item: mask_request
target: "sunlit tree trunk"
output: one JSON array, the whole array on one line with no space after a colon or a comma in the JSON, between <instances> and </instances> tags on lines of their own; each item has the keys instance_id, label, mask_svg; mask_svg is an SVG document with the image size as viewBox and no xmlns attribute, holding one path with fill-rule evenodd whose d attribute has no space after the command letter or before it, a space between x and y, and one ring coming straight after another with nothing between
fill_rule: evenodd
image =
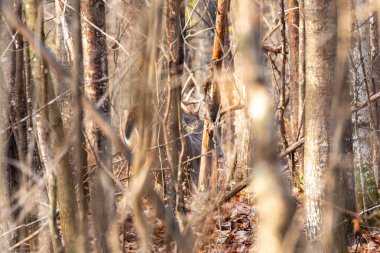
<instances>
[{"instance_id":1,"label":"sunlit tree trunk","mask_svg":"<svg viewBox=\"0 0 380 253\"><path fill-rule=\"evenodd\" d=\"M76 252L78 234L77 233L77 204L75 190L74 170L70 164L68 152L63 151L66 139L64 134L63 125L60 112L57 104L53 103L47 107L45 107L37 114L36 127L38 139L38 146L49 182L49 192L54 191L54 194L49 194L49 199L51 207L56 207L56 200L60 211L62 239L64 240L66 253ZM37 107L41 107L45 105L56 96L49 71L47 63L39 58L34 48L30 48L30 57L33 82L38 85L37 103ZM43 42L45 37L43 22L43 11L42 2L38 1L28 0L25 5L26 24ZM62 252L62 246L56 232L56 210L53 208L50 220L52 242L56 252Z\"/></svg>"},{"instance_id":2,"label":"sunlit tree trunk","mask_svg":"<svg viewBox=\"0 0 380 253\"><path fill-rule=\"evenodd\" d=\"M189 47L188 52L193 54L192 57L191 66L194 70L194 76L197 81L198 88L202 89L201 85L206 81L208 72L206 67L210 60L212 56L212 52L210 50L213 44L213 38L214 32L212 28L215 22L216 2L215 0L210 0L206 1L199 1L196 7L196 12L194 12L195 19L198 21L199 19L199 24L193 28L196 32L203 31L195 38L195 45L196 49L193 50ZM189 23L188 26L192 26Z\"/></svg>"},{"instance_id":3,"label":"sunlit tree trunk","mask_svg":"<svg viewBox=\"0 0 380 253\"><path fill-rule=\"evenodd\" d=\"M336 7L334 2L326 0L315 2L317 1L305 0L306 45L305 55L306 61L306 87L305 110L305 136L304 157L306 206L306 221L307 235L310 240L316 239L321 233L323 228L323 215L322 200L324 197L324 186L326 182L325 174L328 169L328 162L331 139L331 131L330 122L333 81L333 73L335 64L336 44ZM318 245L319 249L318 252L323 252L323 245Z\"/></svg>"},{"instance_id":4,"label":"sunlit tree trunk","mask_svg":"<svg viewBox=\"0 0 380 253\"><path fill-rule=\"evenodd\" d=\"M298 73L304 69L299 67L304 64L302 57L303 57L304 49L303 47L304 43L304 31L303 8L301 8L303 4L302 0L300 5L298 0L288 0L288 6L289 10L288 23L289 51L289 75L290 89L289 93L290 99L290 114L291 124L290 128L291 132L291 141L294 142L298 141L303 135L303 127L304 93L304 83L300 79L305 73ZM294 172L300 177L303 170L303 155L301 150L297 150L293 156L294 162L293 166L295 170Z\"/></svg>"},{"instance_id":5,"label":"sunlit tree trunk","mask_svg":"<svg viewBox=\"0 0 380 253\"><path fill-rule=\"evenodd\" d=\"M298 44L299 50L298 83L298 121L299 125L301 125L299 134L301 137L304 133L304 109L305 87L305 80L306 76L305 71L305 19L304 4L304 0L298 0L299 6L299 15ZM298 169L301 179L303 175L303 165L304 167L303 158L303 148L300 148L298 155L298 163L299 169Z\"/></svg>"},{"instance_id":6,"label":"sunlit tree trunk","mask_svg":"<svg viewBox=\"0 0 380 253\"><path fill-rule=\"evenodd\" d=\"M228 0L218 0L217 5L217 12L215 25L214 44L213 46L212 63L210 70L209 76L203 86L205 96L204 100L206 108L206 112L204 124L202 143L201 159L199 177L198 186L200 190L205 190L208 183L206 179L208 166L209 156L211 156L211 166L212 174L216 174L217 168L216 162L217 158L216 149L213 137L217 131L218 127L216 124L218 122L220 115L220 107L221 103L220 94L220 88L222 77L222 69L224 52L223 48L225 36L226 26L228 24L226 4Z\"/></svg>"},{"instance_id":7,"label":"sunlit tree trunk","mask_svg":"<svg viewBox=\"0 0 380 253\"><path fill-rule=\"evenodd\" d=\"M298 0L288 0L288 8L290 9L288 19L288 25L289 47L290 83L291 112L291 125L292 139L296 140L298 132L299 124L300 120L298 115L299 107L303 107L299 103L299 78L298 72L299 70L299 9Z\"/></svg>"},{"instance_id":8,"label":"sunlit tree trunk","mask_svg":"<svg viewBox=\"0 0 380 253\"><path fill-rule=\"evenodd\" d=\"M71 9L67 6L72 4L73 1L69 0L67 1L55 0L55 37L55 41L54 50L61 63L64 65L67 70L69 70L73 63L74 59L74 51L72 34L70 21ZM56 93L62 97L58 102L61 113L64 126L65 129L69 129L72 125L73 115L73 106L71 102L71 93L67 92L68 87L65 85L64 80L61 80L53 74L52 76L54 81Z\"/></svg>"},{"instance_id":9,"label":"sunlit tree trunk","mask_svg":"<svg viewBox=\"0 0 380 253\"><path fill-rule=\"evenodd\" d=\"M331 210L331 206L325 204L324 200L331 196L326 196L326 191L330 189L330 185L334 185L334 178L329 164L330 154L332 147L332 136L333 130L332 119L332 101L335 84L334 74L336 60L337 40L337 2L328 0L320 1L305 0L305 39L306 83L305 114L305 140L304 153L305 213L306 233L310 248L315 252L333 252L337 249L341 250L342 245L335 245L329 240L324 240L324 238L336 238L341 235L333 234L332 229L335 224L332 219L328 219L327 216ZM330 194L338 194L331 190Z\"/></svg>"},{"instance_id":10,"label":"sunlit tree trunk","mask_svg":"<svg viewBox=\"0 0 380 253\"><path fill-rule=\"evenodd\" d=\"M88 119L85 124L85 133L87 142L88 162L90 178L91 205L93 214L94 234L96 237L96 252L109 252L112 247L112 239L117 238L117 226L115 216L115 211L114 186L111 178L107 174L107 170L112 173L112 168L111 145L109 141L94 121ZM105 30L105 3L101 0L84 0L81 5L82 27L84 77L84 90L89 101L95 104L99 103L99 109L105 119L110 120L110 103L108 91L108 73L107 50L106 39L104 34Z\"/></svg>"}]
</instances>

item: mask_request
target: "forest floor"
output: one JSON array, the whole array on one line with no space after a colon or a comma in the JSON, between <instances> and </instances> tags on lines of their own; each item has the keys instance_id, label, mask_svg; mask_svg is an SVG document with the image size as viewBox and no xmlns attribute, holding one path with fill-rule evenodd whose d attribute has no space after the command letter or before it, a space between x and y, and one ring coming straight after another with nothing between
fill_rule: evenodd
<instances>
[{"instance_id":1,"label":"forest floor","mask_svg":"<svg viewBox=\"0 0 380 253\"><path fill-rule=\"evenodd\" d=\"M198 252L248 252L252 244L254 232L256 228L256 210L252 204L251 194L247 191L242 191L235 196L229 201L223 204L218 210L213 212L204 222L201 227L193 228L193 232L198 234L202 233L197 242L200 246ZM154 211L150 205L149 206L145 200L144 205L144 212L151 225L153 220L152 235L152 252L167 252L168 246L171 250L174 243L167 243L164 223L156 216ZM133 225L133 216L130 211L124 224L124 238L120 238L124 241L124 248L129 252L137 252L138 248L138 239L136 231ZM195 216L199 215L199 211L190 211L187 219L192 220ZM191 206L192 201L187 201L190 205L187 206L189 210L194 209L194 206ZM201 210L203 213L205 210Z\"/></svg>"},{"instance_id":2,"label":"forest floor","mask_svg":"<svg viewBox=\"0 0 380 253\"><path fill-rule=\"evenodd\" d=\"M215 252L238 253L245 253L255 248L254 244L255 232L257 228L257 213L251 193L249 189L245 189L223 204L218 210L211 212L207 210L210 205L193 198L186 200L186 208L188 211L188 220L191 221L195 220L200 216L208 212L207 219L202 220L192 227L193 233L197 235L196 247L198 248L198 253ZM163 221L157 217L153 208L149 205L147 200L144 200L143 206L145 215L147 218L147 224L154 224L151 228L152 252L167 252L174 251L174 243L168 239ZM353 240L348 247L349 253L357 253L380 252L380 228L368 227L362 225L362 244L357 246ZM120 236L120 240L124 242L124 249L128 252L138 252L138 239L137 232L133 224L133 213L128 209L122 229L123 233Z\"/></svg>"},{"instance_id":3,"label":"forest floor","mask_svg":"<svg viewBox=\"0 0 380 253\"><path fill-rule=\"evenodd\" d=\"M380 228L362 226L362 236L361 243L363 244L358 245L354 243L354 244L348 247L350 253L365 253L369 252L374 253L380 253Z\"/></svg>"}]
</instances>

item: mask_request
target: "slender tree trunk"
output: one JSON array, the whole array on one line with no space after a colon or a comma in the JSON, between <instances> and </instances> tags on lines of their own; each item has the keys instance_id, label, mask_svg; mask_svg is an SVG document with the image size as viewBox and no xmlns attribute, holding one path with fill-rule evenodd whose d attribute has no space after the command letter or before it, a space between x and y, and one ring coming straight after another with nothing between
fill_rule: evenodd
<instances>
[{"instance_id":1,"label":"slender tree trunk","mask_svg":"<svg viewBox=\"0 0 380 253\"><path fill-rule=\"evenodd\" d=\"M347 252L347 246L349 242L349 236L352 230L351 221L356 210L355 193L355 179L353 163L353 154L351 116L350 106L351 102L349 83L347 78L342 79L343 84L338 84L340 87L335 94L336 105L331 108L336 108L333 111L335 127L331 153L329 164L329 170L327 173L329 179L326 183L326 199L327 203L334 203L335 208L329 207L329 204L325 204L324 227L330 230L322 234L321 238L325 245L325 252ZM341 70L347 74L347 70ZM345 51L348 52L348 46ZM340 66L348 65L348 61L346 64Z\"/></svg>"},{"instance_id":2,"label":"slender tree trunk","mask_svg":"<svg viewBox=\"0 0 380 253\"><path fill-rule=\"evenodd\" d=\"M111 242L118 236L115 212L114 186L112 180L107 174L107 170L112 171L111 145L109 141L93 120L89 119L85 125L85 129L87 144L89 173L91 178L91 203L93 215L94 229L96 240L96 252L108 252L112 250L113 245ZM84 68L84 92L91 103L99 103L99 107L103 117L109 121L110 119L110 103L108 91L108 73L107 50L105 35L94 27L93 25L105 33L105 3L101 0L84 0L81 5L82 25L82 32Z\"/></svg>"},{"instance_id":3,"label":"slender tree trunk","mask_svg":"<svg viewBox=\"0 0 380 253\"><path fill-rule=\"evenodd\" d=\"M377 108L376 103L370 103L369 106L353 113L352 118L354 130L353 135L354 162L357 188L356 197L358 209L365 209L378 202L379 197L377 192L375 172L379 162L378 145L379 138L376 132L377 118ZM367 22L370 16L362 13L361 9L362 5L369 2L366 0L353 0L352 12L354 25L351 54L351 79L353 88L354 100L355 105L368 100L370 95L375 91L369 74L372 67L370 47L370 34L369 26L370 22Z\"/></svg>"},{"instance_id":4,"label":"slender tree trunk","mask_svg":"<svg viewBox=\"0 0 380 253\"><path fill-rule=\"evenodd\" d=\"M290 82L291 115L291 135L293 140L297 142L299 123L300 121L298 113L299 107L302 107L302 104L299 104L299 74L298 76L299 68L299 7L298 0L288 0L289 15L288 16L288 26L289 48Z\"/></svg>"},{"instance_id":5,"label":"slender tree trunk","mask_svg":"<svg viewBox=\"0 0 380 253\"><path fill-rule=\"evenodd\" d=\"M3 234L11 229L11 215L8 211L10 206L9 190L8 173L8 167L6 153L7 155L7 147L6 136L3 132L0 135L0 148L1 146L0 155L0 205L1 209L5 211L0 214L0 234ZM8 125L8 99L7 86L6 88L7 81L4 77L3 70L0 73L0 79L1 83L0 88L3 92L0 92L0 129L5 129ZM0 19L0 34L3 39L0 43L0 49L3 53L10 40L9 36L5 33L9 32L5 28L5 23ZM0 238L0 252L7 252L10 246L11 242L11 234L6 234ZM7 59L4 55L3 58L5 60ZM5 38L9 38L8 40Z\"/></svg>"},{"instance_id":6,"label":"slender tree trunk","mask_svg":"<svg viewBox=\"0 0 380 253\"><path fill-rule=\"evenodd\" d=\"M5 155L7 153L6 150L7 148L5 135L1 133L0 138L1 143L0 164L0 206L4 212L0 216L0 234L5 235L0 238L0 252L7 252L10 246L11 242L11 234L5 234L7 232L11 229L10 221L12 220L11 215L9 211L10 207L9 191L8 186L8 167ZM0 94L0 102L1 108L0 117L0 125L1 129L5 129L7 126L6 122L8 121L7 112L7 95L5 92ZM5 87L1 87L2 89Z\"/></svg>"},{"instance_id":7,"label":"slender tree trunk","mask_svg":"<svg viewBox=\"0 0 380 253\"><path fill-rule=\"evenodd\" d=\"M204 127L203 132L200 171L198 185L199 189L206 190L207 183L206 179L207 175L207 167L209 160L210 141L212 141L215 131L217 131L217 126L216 124L220 115L219 113L220 109L220 93L219 95L221 76L222 76L221 72L223 61L224 52L223 48L226 28L225 27L228 22L227 15L226 0L218 0L217 5L217 11L215 28L214 41L212 60L212 65L210 69L210 75L203 87L204 89L205 96L204 100L207 108L206 116L204 122ZM216 151L211 153L216 157ZM211 169L216 171L217 167L211 168Z\"/></svg>"},{"instance_id":8,"label":"slender tree trunk","mask_svg":"<svg viewBox=\"0 0 380 253\"><path fill-rule=\"evenodd\" d=\"M369 75L370 75L371 85L374 93L378 92L380 87L380 57L379 36L378 25L379 27L379 22L377 14L380 10L376 10L376 5L374 0L370 0L371 7L370 18L370 49L371 53L370 57L370 61L372 65ZM378 101L377 101L372 104L375 106L375 118L374 127L376 130L375 134L377 135L377 140L374 145L375 152L379 151L380 148L379 137L380 136L379 131L380 110L379 107L380 105ZM376 182L377 187L379 188L380 178L380 172L379 168L380 164L380 156L378 153L376 157L377 160L374 160L374 171Z\"/></svg>"},{"instance_id":9,"label":"slender tree trunk","mask_svg":"<svg viewBox=\"0 0 380 253\"><path fill-rule=\"evenodd\" d=\"M215 22L216 0L209 0L207 1L199 1L194 14L197 20L199 19L199 24L193 28L195 33L202 31L195 40L196 48L193 53L193 58L191 62L191 67L195 70L194 75L195 79L197 80L198 88L202 89L201 85L206 81L207 77L207 68L205 68L209 62L212 56L212 52L209 50L213 44L214 33L212 28ZM188 49L191 50L191 48Z\"/></svg>"},{"instance_id":10,"label":"slender tree trunk","mask_svg":"<svg viewBox=\"0 0 380 253\"><path fill-rule=\"evenodd\" d=\"M182 112L180 108L182 87L181 82L181 77L183 72L184 54L182 31L182 27L184 26L185 10L184 5L181 5L179 1L173 0L168 0L166 4L167 11L166 28L167 44L169 49L168 76L167 91L168 89L167 104L167 111L165 117L165 123L166 131L165 135L167 156L172 170L172 188L176 187L172 191L172 204L175 205L175 211L182 230L184 229L183 220L181 216L184 211L184 200L182 183L184 179L184 167L182 164L185 148L182 125Z\"/></svg>"},{"instance_id":11,"label":"slender tree trunk","mask_svg":"<svg viewBox=\"0 0 380 253\"><path fill-rule=\"evenodd\" d=\"M64 65L67 70L71 70L70 69L74 62L74 55L75 55L73 43L73 39L72 32L70 28L70 14L73 15L70 8L66 4L71 4L76 1L66 0L65 1L59 0L55 0L55 41L54 50L60 62ZM71 93L67 92L68 87L64 82L64 80L59 79L56 75L52 75L54 83L56 92L61 98L58 102L61 113L64 126L64 129L70 129L72 125L74 116L72 100Z\"/></svg>"},{"instance_id":12,"label":"slender tree trunk","mask_svg":"<svg viewBox=\"0 0 380 253\"><path fill-rule=\"evenodd\" d=\"M66 151L63 151L65 143L65 138L63 129L63 125L60 112L55 102L48 107L43 108L38 115L36 124L39 148L40 152L49 180L49 187L53 188L57 187L57 201L60 212L62 236L65 243L65 253L76 252L78 234L77 231L77 204L75 190L75 186L74 171L69 161L69 157ZM52 99L56 97L47 64L37 57L36 50L30 47L30 58L32 65L32 72L34 83L39 85L38 102L38 107L44 106ZM29 28L43 41L45 37L43 27L43 9L39 1L28 0L25 4L26 21ZM56 238L56 234L52 234L53 245L56 245L55 252L62 250L60 241ZM54 209L51 221L51 226L56 227ZM55 205L53 195L50 196L51 205ZM58 164L55 171L53 165L57 159ZM38 15L39 6L41 7Z\"/></svg>"},{"instance_id":13,"label":"slender tree trunk","mask_svg":"<svg viewBox=\"0 0 380 253\"><path fill-rule=\"evenodd\" d=\"M15 59L16 62L15 85L11 91L11 108L11 115L14 115L13 120L14 120L13 124L16 124L16 139L20 161L25 162L27 153L27 136L26 121L19 123L19 121L27 115L26 99L26 95L24 77L24 62L23 49L24 45L22 36L19 33L15 35L15 48L16 52ZM16 15L20 18L22 18L22 2L19 0L15 2L15 9ZM24 179L21 181L25 181L25 177Z\"/></svg>"},{"instance_id":14,"label":"slender tree trunk","mask_svg":"<svg viewBox=\"0 0 380 253\"><path fill-rule=\"evenodd\" d=\"M377 16L377 20L379 23L380 19L380 2L375 0L374 2L373 0L373 7L374 7L376 11L375 11ZM380 35L380 25L378 25L377 28L377 34ZM380 48L380 38L378 41L378 48Z\"/></svg>"},{"instance_id":15,"label":"slender tree trunk","mask_svg":"<svg viewBox=\"0 0 380 253\"><path fill-rule=\"evenodd\" d=\"M16 140L19 159L21 163L27 164L31 174L38 175L39 171L39 159L37 150L35 148L34 139L31 135L33 127L31 119L24 120L32 110L32 100L28 100L28 95L31 95L30 75L27 76L29 66L26 64L26 60L29 60L29 56L24 55L29 52L20 33L15 34L15 47L16 51L15 62L16 67L14 92L10 92L15 96L11 100L11 106L14 110L16 131ZM23 205L25 210L29 209L27 213L24 213L25 217L24 221L26 224L33 223L34 225L28 226L25 230L21 228L21 233L24 233L23 237L27 237L36 231L44 223L35 221L47 214L39 207L40 203L48 201L45 192L42 193L32 198ZM48 230L45 229L41 231L39 236L34 238L29 241L29 252L36 252L41 247L43 242L49 246L49 241ZM35 186L26 173L22 172L19 179L20 183L20 195L26 194ZM16 15L22 20L23 15L23 1L14 1ZM34 162L31 160L35 157Z\"/></svg>"},{"instance_id":16,"label":"slender tree trunk","mask_svg":"<svg viewBox=\"0 0 380 253\"><path fill-rule=\"evenodd\" d=\"M281 86L278 87L279 91L278 105L277 106L276 114L278 126L278 130L281 146L282 144L282 150L286 150L289 146L288 142L287 131L285 121L284 112L285 114L286 98L286 70L287 54L286 50L287 46L286 25L285 20L285 0L281 0L279 4L281 9L280 14L281 31L282 53L281 76ZM294 159L294 154L290 152L288 162L292 172L294 172L295 168Z\"/></svg>"},{"instance_id":17,"label":"slender tree trunk","mask_svg":"<svg viewBox=\"0 0 380 253\"><path fill-rule=\"evenodd\" d=\"M306 77L305 68L305 17L304 4L304 0L299 0L299 55L298 88L298 108L299 130L299 139L304 133L304 110L305 88L305 81ZM303 170L304 172L303 165L304 165L303 160L303 152L300 148L298 155L298 163L299 169L298 169L301 179L303 176Z\"/></svg>"},{"instance_id":18,"label":"slender tree trunk","mask_svg":"<svg viewBox=\"0 0 380 253\"><path fill-rule=\"evenodd\" d=\"M74 143L73 148L74 162L76 170L76 178L78 206L78 233L79 235L77 252L89 252L88 243L88 233L87 214L88 207L85 195L89 192L84 190L84 175L87 171L87 153L85 149L85 138L83 132L82 122L83 118L83 111L80 102L81 96L83 92L83 59L82 34L80 16L80 1L74 1L73 8L78 11L73 12L72 24L73 40L73 63L74 61L72 73L73 78L71 88L73 111L73 135Z\"/></svg>"},{"instance_id":19,"label":"slender tree trunk","mask_svg":"<svg viewBox=\"0 0 380 253\"><path fill-rule=\"evenodd\" d=\"M334 203L334 208L329 208L327 211L325 226L332 231L333 237L329 232L322 235L322 239L329 245L333 245L335 252L346 252L352 229L351 219L356 212L355 191L355 181L353 161L353 141L351 116L352 118L351 105L352 99L350 95L349 66L349 51L351 44L350 40L351 34L351 21L350 7L345 0L337 0L338 10L338 19L337 52L335 66L334 81L335 81L331 111L332 115L334 130L331 147L331 153L329 161L329 170L326 174L329 179L326 184L326 197L327 203Z\"/></svg>"},{"instance_id":20,"label":"slender tree trunk","mask_svg":"<svg viewBox=\"0 0 380 253\"><path fill-rule=\"evenodd\" d=\"M301 64L300 60L302 43L304 38L300 38L300 33L303 37L303 31L299 32L303 27L303 18L300 18L300 6L298 0L288 0L289 15L288 18L288 26L289 48L290 90L289 94L291 103L290 109L291 125L291 138L293 142L298 141L301 136L301 128L303 124L303 119L302 117L304 92L302 87L304 83L300 83L300 77L299 73ZM300 175L302 171L302 152L297 151L290 157L292 160L292 164L294 172Z\"/></svg>"},{"instance_id":21,"label":"slender tree trunk","mask_svg":"<svg viewBox=\"0 0 380 253\"><path fill-rule=\"evenodd\" d=\"M26 94L24 78L24 54L23 56L24 47L23 38L19 33L15 33L12 47L15 51L11 61L15 62L11 66L15 68L11 71L15 75L11 77L14 81L10 87L9 100L10 98L10 108L9 113L12 126L12 130L14 134L16 143L18 159L21 163L27 163L26 159L28 151L27 136L27 126L26 121L20 121L27 115ZM29 186L28 177L17 169L16 175L17 179L16 179L18 187L16 196L21 196L28 191ZM29 223L32 219L32 213L25 213L21 207L31 206L35 204L31 201L21 205L19 210L16 212L16 216L25 217L19 221ZM22 1L18 0L13 2L15 13L18 18L22 18ZM18 232L18 240L23 240L33 228L29 230L25 228L21 228ZM33 245L36 245L36 240L32 240L30 250L33 250ZM19 247L18 250L23 250L27 248Z\"/></svg>"}]
</instances>

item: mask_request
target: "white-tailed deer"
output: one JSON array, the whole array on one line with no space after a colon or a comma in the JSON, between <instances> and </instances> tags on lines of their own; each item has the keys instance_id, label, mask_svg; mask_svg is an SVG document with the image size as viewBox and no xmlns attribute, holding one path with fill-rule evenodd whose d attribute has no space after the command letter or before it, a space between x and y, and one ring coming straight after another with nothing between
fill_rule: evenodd
<instances>
[{"instance_id":1,"label":"white-tailed deer","mask_svg":"<svg viewBox=\"0 0 380 253\"><path fill-rule=\"evenodd\" d=\"M199 120L196 112L185 109L182 118L184 132L185 146L185 150L182 163L187 169L188 175L192 182L197 182L199 171L201 153L203 122ZM132 106L127 110L125 111L120 123L119 131L122 139L133 154L141 132L140 134L135 127L138 106ZM157 156L157 159L152 159L158 161L159 155L162 154L161 161L163 161L162 167L167 168L169 167L165 153L165 143L161 143L153 147L148 148L150 155ZM153 170L157 171L161 169L161 164L153 164ZM219 157L223 155L220 145L217 145L217 153ZM182 107L186 107L186 103L182 102ZM164 137L159 139L164 140ZM161 148L160 152L157 151Z\"/></svg>"}]
</instances>

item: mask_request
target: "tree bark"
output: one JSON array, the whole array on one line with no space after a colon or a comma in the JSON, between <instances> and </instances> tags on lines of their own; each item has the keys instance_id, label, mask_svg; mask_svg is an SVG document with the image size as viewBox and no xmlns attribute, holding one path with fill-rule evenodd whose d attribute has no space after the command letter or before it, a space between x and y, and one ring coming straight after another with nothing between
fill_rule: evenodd
<instances>
[{"instance_id":1,"label":"tree bark","mask_svg":"<svg viewBox=\"0 0 380 253\"><path fill-rule=\"evenodd\" d=\"M356 212L355 191L355 183L353 160L353 145L352 124L351 120L352 116L351 105L352 98L350 94L349 66L349 55L352 18L351 20L350 8L345 0L337 0L338 10L337 49L334 78L335 83L332 104L333 132L331 153L329 161L329 170L326 174L329 179L326 184L326 193L327 205L334 202L334 208L329 208L327 211L325 226L332 231L333 236L329 233L324 233L322 239L334 248L335 252L347 252L347 246L350 239L351 231L353 230L351 220Z\"/></svg>"},{"instance_id":2,"label":"tree bark","mask_svg":"<svg viewBox=\"0 0 380 253\"><path fill-rule=\"evenodd\" d=\"M299 93L298 102L299 105L298 110L299 128L300 126L299 137L304 136L304 110L305 88L305 81L306 77L305 68L305 19L304 4L304 0L299 0L299 55L298 88L298 95ZM299 168L298 171L302 178L303 176L303 170L304 172L303 164L304 166L303 159L303 154L302 149L298 155L298 164Z\"/></svg>"},{"instance_id":3,"label":"tree bark","mask_svg":"<svg viewBox=\"0 0 380 253\"><path fill-rule=\"evenodd\" d=\"M324 234L333 238L332 227L327 224L326 216L331 207L325 205L323 201L326 199L326 185L335 179L326 177L326 173L330 173L329 168L329 159L332 146L332 135L333 131L331 123L332 119L332 114L331 110L334 87L334 72L336 60L337 34L337 13L336 2L327 0L319 1L305 0L305 39L306 85L305 112L305 135L304 158L305 187L306 233L309 243L309 247L312 247L313 252L334 252L334 246L324 239Z\"/></svg>"},{"instance_id":4,"label":"tree bark","mask_svg":"<svg viewBox=\"0 0 380 253\"><path fill-rule=\"evenodd\" d=\"M13 29L10 31L14 36L4 34L5 43L9 42L11 47L7 50L4 48L5 53L4 58L4 64L2 64L2 69L6 86L4 92L8 92L7 97L9 100L8 109L9 117L6 121L10 121L11 131L11 135L14 141L9 141L9 149L13 151L14 158L25 162L25 156L27 151L26 144L26 127L25 122L19 122L21 115L23 115L25 111L25 106L21 106L22 101L25 96L23 96L23 58L23 41L21 36ZM25 189L26 184L24 184L26 177L18 170L13 166L9 166L8 170L10 182L8 192L11 193L10 198L12 205L17 204L19 197ZM19 1L15 1L12 6L16 16L20 18L22 17L22 3ZM26 237L26 228L17 231L14 240L17 241ZM22 214L21 205L12 215L15 220ZM23 250L26 248L19 247L18 250Z\"/></svg>"},{"instance_id":5,"label":"tree bark","mask_svg":"<svg viewBox=\"0 0 380 253\"><path fill-rule=\"evenodd\" d=\"M299 7L298 0L288 0L288 6L289 10L288 19L288 26L289 48L289 54L290 76L290 88L291 110L291 126L292 138L295 142L297 139L298 131L300 119L299 118L299 107L304 107L300 104L299 83L299 74L298 76L299 68L299 19Z\"/></svg>"},{"instance_id":6,"label":"tree bark","mask_svg":"<svg viewBox=\"0 0 380 253\"><path fill-rule=\"evenodd\" d=\"M182 120L182 112L180 107L181 103L181 93L182 87L181 82L181 78L183 71L184 55L184 51L182 32L182 27L184 26L185 12L185 6L181 5L179 1L172 0L168 0L166 4L167 10L166 29L167 43L169 51L168 73L167 77L168 77L167 89L168 93L167 100L167 109L165 117L165 125L166 131L165 136L167 157L172 171L172 203L175 207L176 215L182 230L184 229L182 214L184 211L184 200L182 183L184 179L184 167L182 164L185 148L185 144L183 135Z\"/></svg>"},{"instance_id":7,"label":"tree bark","mask_svg":"<svg viewBox=\"0 0 380 253\"><path fill-rule=\"evenodd\" d=\"M112 180L107 174L105 170L112 170L111 144L108 139L101 131L98 125L93 120L88 119L85 125L85 131L87 143L87 163L89 167L91 190L91 202L96 240L96 252L108 252L112 250L112 243L113 238L117 238L117 226L115 218L115 211L114 186ZM108 73L107 48L105 35L95 28L94 25L102 31L105 31L105 3L101 0L86 0L82 2L81 10L82 20L82 34L84 67L84 92L91 103L99 103L99 107L103 117L109 121L110 119L110 103L108 91ZM83 21L88 20L88 22Z\"/></svg>"},{"instance_id":8,"label":"tree bark","mask_svg":"<svg viewBox=\"0 0 380 253\"><path fill-rule=\"evenodd\" d=\"M69 71L74 62L74 55L75 55L73 43L73 38L71 29L70 17L74 15L68 5L73 4L74 1L69 0L65 1L59 0L55 0L55 44L53 49L59 60L64 66ZM73 115L72 94L66 91L68 88L64 81L57 76L53 74L53 81L57 95L61 96L61 99L59 99L58 104L61 112L64 128L65 130L70 129L72 125L74 116Z\"/></svg>"},{"instance_id":9,"label":"tree bark","mask_svg":"<svg viewBox=\"0 0 380 253\"><path fill-rule=\"evenodd\" d=\"M88 173L87 166L87 153L85 149L85 138L82 124L83 116L83 110L80 101L83 91L83 58L82 35L80 16L80 11L81 1L73 1L73 8L78 11L73 12L72 24L73 42L73 65L72 74L73 78L71 88L73 115L72 120L73 124L72 128L74 141L72 154L76 170L77 200L78 198L78 233L79 235L77 252L89 252L88 237L88 224L87 220L88 214L88 203L85 196L88 194L88 184L86 184L87 187L85 191L83 180L84 181L84 175ZM66 16L63 12L63 18Z\"/></svg>"},{"instance_id":10,"label":"tree bark","mask_svg":"<svg viewBox=\"0 0 380 253\"><path fill-rule=\"evenodd\" d=\"M70 164L68 155L66 151L62 151L66 145L61 115L57 104L54 103L38 112L36 126L38 138L38 144L43 163L49 178L49 187L57 188L57 198L58 206L60 211L62 236L65 243L65 253L76 252L78 234L77 233L77 204L75 190L74 170ZM44 106L51 100L56 97L53 85L51 81L48 64L37 56L35 48L30 48L30 57L32 65L32 72L34 83L39 85L38 101L37 103L38 107ZM25 5L26 22L29 27L35 34L39 38L44 42L43 17L43 9L41 4L40 14L38 17L39 1L28 0ZM55 245L58 247L54 250L62 250L59 240ZM52 234L52 240L57 241L56 234ZM57 159L58 164L55 170L53 165ZM55 219L50 222L55 223ZM56 186L55 185L55 175L56 177Z\"/></svg>"},{"instance_id":11,"label":"tree bark","mask_svg":"<svg viewBox=\"0 0 380 253\"><path fill-rule=\"evenodd\" d=\"M0 206L3 210L7 210L0 214L0 235L10 230L12 226L11 221L11 215L8 211L10 206L9 190L8 185L9 185L8 178L8 167L7 160L6 156L8 147L6 140L6 136L4 133L0 133L0 148L1 146L0 155ZM1 83L0 88L3 92L0 92L0 129L5 129L8 125L8 93L6 92L7 88L7 81L4 77L4 66L0 74L0 79ZM0 20L0 34L3 39L0 43L0 49L3 53L10 40L10 36L7 36L7 32L5 28L5 22L2 20ZM0 252L5 252L9 249L11 242L11 236L8 234L0 238ZM9 63L9 58L4 56L3 56L7 63Z\"/></svg>"},{"instance_id":12,"label":"tree bark","mask_svg":"<svg viewBox=\"0 0 380 253\"><path fill-rule=\"evenodd\" d=\"M372 66L370 69L370 80L372 91L373 91L371 95L378 92L380 87L380 61L379 39L379 33L378 29L379 23L377 14L378 10L376 10L374 0L370 0L370 16L369 25L370 53L370 61ZM374 111L375 115L374 120L375 135L377 135L376 141L373 146L375 152L378 152L380 148L379 136L380 136L379 132L380 108L379 109L380 103L377 101L373 104L375 108ZM380 178L380 172L379 168L380 164L380 155L376 154L374 161L374 165L373 168L377 187L379 188ZM370 103L369 99L366 100Z\"/></svg>"},{"instance_id":13,"label":"tree bark","mask_svg":"<svg viewBox=\"0 0 380 253\"><path fill-rule=\"evenodd\" d=\"M360 111L355 111L352 116L353 126L353 148L354 152L355 180L357 185L356 198L358 209L365 209L378 202L379 197L377 192L375 171L378 170L379 160L378 148L379 136L376 132L377 118L377 111L376 100ZM352 3L352 11L354 27L352 41L351 56L351 66L350 71L354 97L353 98L354 104L360 104L365 101L370 102L370 95L375 92L376 87L371 84L370 71L372 67L371 56L371 48L369 26L370 22L367 22L370 16L362 13L361 10L362 5L369 2L366 0L354 0Z\"/></svg>"},{"instance_id":14,"label":"tree bark","mask_svg":"<svg viewBox=\"0 0 380 253\"><path fill-rule=\"evenodd\" d=\"M207 77L207 68L205 68L209 62L212 57L212 53L209 49L211 48L213 44L214 32L212 28L215 23L216 0L210 0L206 1L199 1L194 14L198 22L199 18L199 24L193 28L195 33L202 31L204 31L198 35L195 40L196 49L192 52L190 47L188 52L193 54L191 64L192 69L194 69L194 76L199 85L198 89L202 89L201 85L206 81Z\"/></svg>"},{"instance_id":15,"label":"tree bark","mask_svg":"<svg viewBox=\"0 0 380 253\"><path fill-rule=\"evenodd\" d=\"M217 12L215 26L214 42L212 60L212 65L210 69L210 74L203 87L205 95L206 115L204 122L204 127L203 132L200 171L198 184L198 188L203 191L206 190L207 182L206 183L207 171L207 167L209 159L210 142L213 138L214 134L217 129L216 122L218 121L220 108L220 96L219 92L220 90L221 72L223 61L224 52L223 48L226 28L224 27L228 24L226 4L227 0L218 0L217 5ZM211 160L215 160L216 152L212 152L214 158ZM217 170L216 166L212 166L212 170Z\"/></svg>"}]
</instances>

